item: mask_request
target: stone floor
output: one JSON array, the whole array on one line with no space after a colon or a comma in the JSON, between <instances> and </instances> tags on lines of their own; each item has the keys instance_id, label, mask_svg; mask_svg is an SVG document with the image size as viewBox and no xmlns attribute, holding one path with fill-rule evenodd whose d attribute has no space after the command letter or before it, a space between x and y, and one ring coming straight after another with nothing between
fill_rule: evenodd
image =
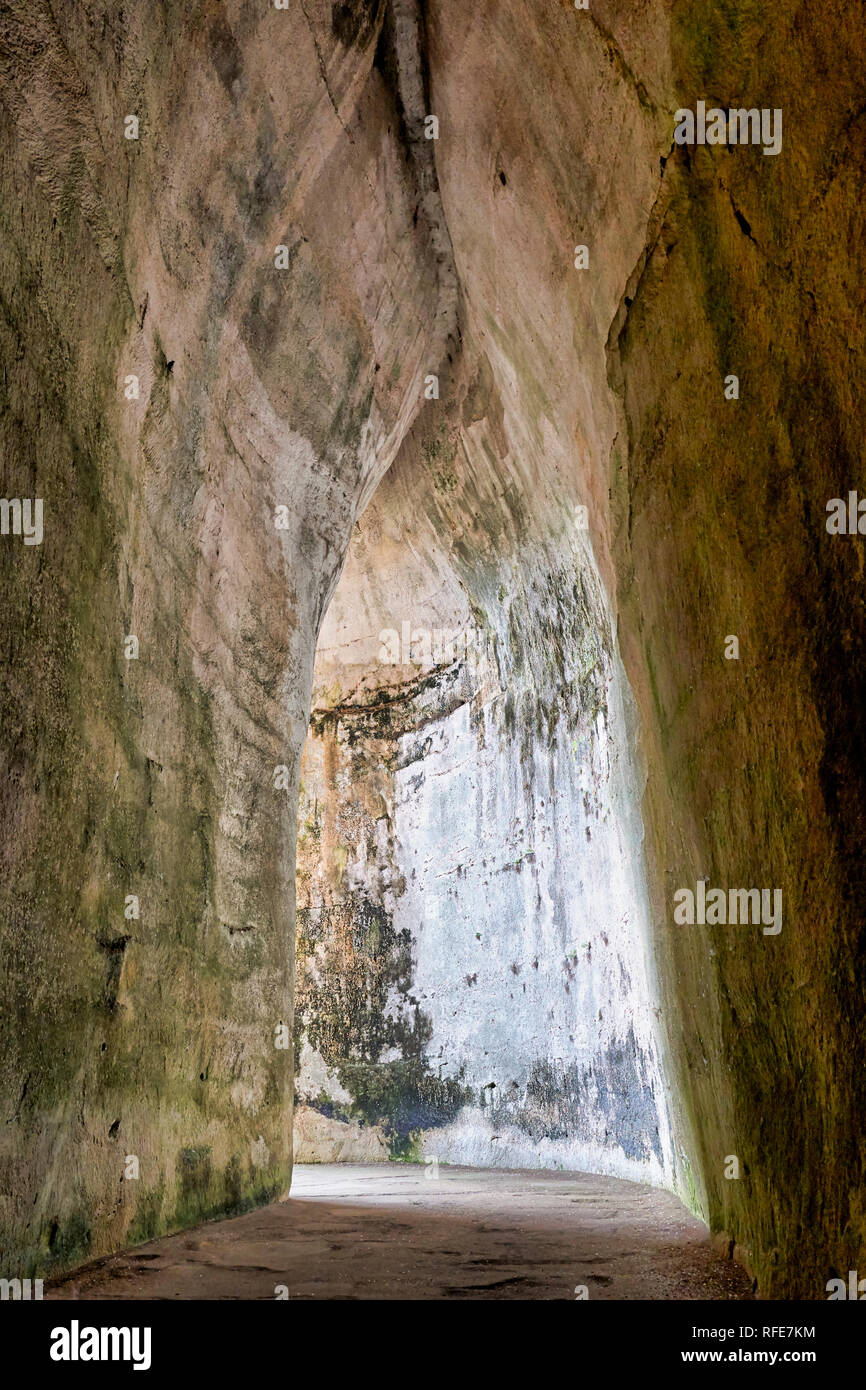
<instances>
[{"instance_id":1,"label":"stone floor","mask_svg":"<svg viewBox=\"0 0 866 1390\"><path fill-rule=\"evenodd\" d=\"M510 1299L573 1300L580 1285L591 1299L691 1300L750 1298L750 1282L742 1270L714 1250L705 1228L670 1193L626 1181L579 1173L481 1170L440 1166L438 1172L413 1165L296 1165L291 1198L286 1202L151 1242L81 1269L46 1289L46 1298L116 1300L186 1299L271 1300L284 1285L290 1299Z\"/></svg>"}]
</instances>

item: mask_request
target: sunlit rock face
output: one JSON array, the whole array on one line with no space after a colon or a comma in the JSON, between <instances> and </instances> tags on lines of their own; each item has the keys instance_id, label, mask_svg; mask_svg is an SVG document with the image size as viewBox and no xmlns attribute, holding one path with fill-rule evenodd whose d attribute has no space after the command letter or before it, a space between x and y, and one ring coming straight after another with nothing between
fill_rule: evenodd
<instances>
[{"instance_id":1,"label":"sunlit rock face","mask_svg":"<svg viewBox=\"0 0 866 1390\"><path fill-rule=\"evenodd\" d=\"M575 42L571 16L551 13L527 41L507 7L454 16L434 6L427 13L432 107L441 119L437 167L462 297L460 365L449 367L358 528L320 639L299 817L298 1097L310 1112L355 1126L360 1144L370 1123L389 1134L391 1151L464 1162L588 1167L658 1180L673 1179L675 1160L662 1062L639 807L643 787L630 691L618 655L615 616L600 571L607 568L605 473L614 427L604 348L623 282L639 252L644 228L639 199L653 197L655 161L638 99L594 24ZM573 99L583 81L620 107L631 140L599 143ZM465 140L465 94L484 49L497 52L486 101ZM526 42L551 71L545 108L534 102ZM595 277L574 270L574 244L606 245ZM609 188L618 175L634 195L626 208L612 203ZM577 183L557 167L562 147L572 150Z\"/></svg>"},{"instance_id":2,"label":"sunlit rock face","mask_svg":"<svg viewBox=\"0 0 866 1390\"><path fill-rule=\"evenodd\" d=\"M639 803L642 785L631 741L634 715L605 598L583 530L562 531L555 556L535 538L509 533L515 518L502 508L502 553L455 565L442 543L440 495L453 510L464 509L467 482L490 471L487 425L480 419L460 436L461 474L441 451L424 467L423 449L394 467L360 522L320 637L299 810L297 1012L298 1095L305 1109L295 1157L315 1158L336 1120L344 1124L343 1158L369 1151L370 1127L386 1139L379 1153L469 1163L584 1168L658 1180L674 1175L667 1100L657 1039L658 1000L652 961Z\"/></svg>"},{"instance_id":3,"label":"sunlit rock face","mask_svg":"<svg viewBox=\"0 0 866 1390\"><path fill-rule=\"evenodd\" d=\"M864 781L862 538L826 532L826 502L861 486L857 387L864 370L861 181L863 36L847 9L745 0L733 6L448 0L170 2L123 11L103 0L53 7L12 0L0 20L0 316L3 494L45 500L42 545L0 538L4 631L2 782L0 1245L12 1276L52 1268L287 1191L295 1089L299 1155L588 1166L672 1183L740 1253L770 1296L823 1297L827 1277L855 1267L864 1247L862 883ZM673 894L698 884L782 889L783 930L673 923ZM675 144L675 111L702 101L783 110L782 147ZM293 1019L296 797L300 782L297 1006ZM298 1059L274 1044L282 1026L298 1040Z\"/></svg>"}]
</instances>

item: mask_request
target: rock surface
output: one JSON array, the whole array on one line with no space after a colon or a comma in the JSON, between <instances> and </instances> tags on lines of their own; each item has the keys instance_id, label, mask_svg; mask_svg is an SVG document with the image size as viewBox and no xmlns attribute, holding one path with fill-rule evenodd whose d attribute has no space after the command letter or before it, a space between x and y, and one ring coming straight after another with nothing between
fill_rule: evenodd
<instances>
[{"instance_id":1,"label":"rock surface","mask_svg":"<svg viewBox=\"0 0 866 1390\"><path fill-rule=\"evenodd\" d=\"M122 16L113 5L35 6L26 1L6 6L0 25L3 169L3 452L5 493L45 499L43 547L2 547L6 679L2 693L4 872L2 948L7 974L4 1009L3 1245L17 1269L59 1266L219 1211L241 1209L287 1192L291 1166L292 1057L274 1030L291 1030L296 795L317 631L361 502L387 467L418 401L420 374L437 339L441 289L421 178L401 125L392 32L370 18L341 25L329 5L165 5ZM138 115L138 139L125 139L127 113ZM125 659L127 635L139 639L138 659Z\"/></svg>"}]
</instances>

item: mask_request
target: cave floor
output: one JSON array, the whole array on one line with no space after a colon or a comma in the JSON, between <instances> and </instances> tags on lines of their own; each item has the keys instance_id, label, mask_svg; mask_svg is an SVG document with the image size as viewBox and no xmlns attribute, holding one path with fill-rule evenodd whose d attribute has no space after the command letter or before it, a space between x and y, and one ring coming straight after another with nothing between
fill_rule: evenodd
<instances>
[{"instance_id":1,"label":"cave floor","mask_svg":"<svg viewBox=\"0 0 866 1390\"><path fill-rule=\"evenodd\" d=\"M715 1250L705 1229L672 1194L645 1185L583 1173L439 1167L437 1171L415 1165L373 1164L369 1165L297 1165L288 1201L156 1240L92 1264L46 1287L45 1298L101 1300L273 1300L282 1284L291 1299L575 1299L577 1286L585 1286L590 1299L686 1300L751 1298L750 1282L743 1270Z\"/></svg>"}]
</instances>

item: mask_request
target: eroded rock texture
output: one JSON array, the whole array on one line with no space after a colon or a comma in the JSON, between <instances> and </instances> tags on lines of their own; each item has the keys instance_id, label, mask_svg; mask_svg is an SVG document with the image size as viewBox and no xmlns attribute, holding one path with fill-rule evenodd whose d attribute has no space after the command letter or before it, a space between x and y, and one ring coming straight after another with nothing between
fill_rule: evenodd
<instances>
[{"instance_id":1,"label":"eroded rock texture","mask_svg":"<svg viewBox=\"0 0 866 1390\"><path fill-rule=\"evenodd\" d=\"M307 726L315 637L361 501L386 469L420 397L420 371L441 331L441 288L421 177L400 117L392 46L378 14L340 22L329 6L167 5L120 13L115 5L53 6L24 2L3 10L3 451L5 495L43 497L46 535L41 548L3 543L6 678L3 686L4 962L4 1228L27 1265L63 1262L287 1191L291 1162L292 1054L275 1046L277 1027L291 1028L295 813L299 753ZM124 138L126 114L139 116L139 139ZM140 1179L125 1181L126 1156L139 1158ZM125 636L138 637L138 659L125 660ZM275 270L276 247L287 246L289 269ZM139 898L140 917L127 919L126 895ZM139 377L139 399L125 398L129 375Z\"/></svg>"},{"instance_id":2,"label":"eroded rock texture","mask_svg":"<svg viewBox=\"0 0 866 1390\"><path fill-rule=\"evenodd\" d=\"M515 504L517 458L544 460L540 438L509 439L510 426L485 355L472 381L448 380L448 398L461 400L448 429L435 401L363 516L320 638L299 818L298 1092L327 1123L313 1145L299 1144L298 1158L324 1156L335 1118L380 1129L390 1152L481 1164L583 1167L657 1178L672 1174L673 1154L653 1009L658 1003L651 958L630 693L619 663L610 610L584 533L575 527L567 494L547 499L542 524ZM484 524L499 534L496 549L485 540ZM463 352L477 355L466 327Z\"/></svg>"},{"instance_id":3,"label":"eroded rock texture","mask_svg":"<svg viewBox=\"0 0 866 1390\"><path fill-rule=\"evenodd\" d=\"M856 1266L866 1232L857 1112L862 1109L862 540L826 534L825 503L860 484L855 385L862 374L862 29L841 6L663 3L412 0L228 0L140 7L11 0L0 14L3 496L44 498L43 545L4 535L3 825L2 1226L11 1272L43 1270L284 1193L290 1180L293 1083L300 1099L299 1154L591 1168L670 1183L740 1250L767 1295L822 1297L826 1278ZM784 149L674 146L674 111L697 101L784 111ZM705 878L714 886L782 888L783 928L673 926L673 892ZM297 1013L293 1018L296 799L300 783ZM298 1041L298 1058L274 1044L284 1023ZM740 377L740 399L724 399L726 374Z\"/></svg>"}]
</instances>

